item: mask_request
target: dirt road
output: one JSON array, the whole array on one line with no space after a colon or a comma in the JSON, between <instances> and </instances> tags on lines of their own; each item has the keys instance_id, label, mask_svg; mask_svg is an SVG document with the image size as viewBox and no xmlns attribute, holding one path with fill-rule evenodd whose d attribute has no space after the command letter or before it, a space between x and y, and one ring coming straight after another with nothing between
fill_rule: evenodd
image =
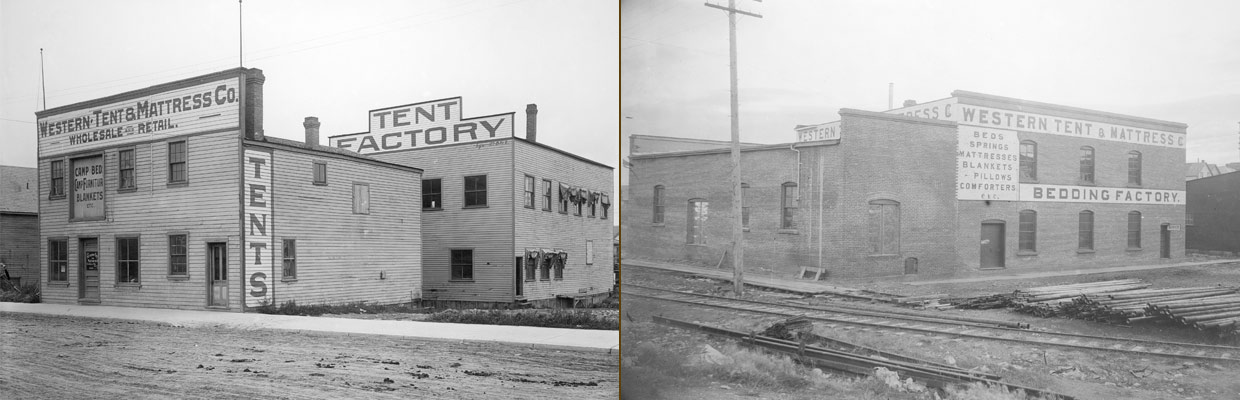
<instances>
[{"instance_id":1,"label":"dirt road","mask_svg":"<svg viewBox=\"0 0 1240 400\"><path fill-rule=\"evenodd\" d=\"M146 322L9 313L0 313L0 399L62 398L205 398L434 398L617 399L619 362L617 354L566 351L495 343L433 341L378 335L354 335L258 329L250 330L216 327L185 328Z\"/></svg>"}]
</instances>

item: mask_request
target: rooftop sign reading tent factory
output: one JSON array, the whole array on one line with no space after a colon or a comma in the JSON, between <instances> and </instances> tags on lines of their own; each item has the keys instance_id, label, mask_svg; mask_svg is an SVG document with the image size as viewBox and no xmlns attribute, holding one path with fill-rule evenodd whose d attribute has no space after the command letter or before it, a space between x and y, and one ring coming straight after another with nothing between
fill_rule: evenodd
<instances>
[{"instance_id":1,"label":"rooftop sign reading tent factory","mask_svg":"<svg viewBox=\"0 0 1240 400\"><path fill-rule=\"evenodd\" d=\"M82 108L40 118L37 123L40 156L50 156L139 142L216 129L235 129L239 126L240 78L233 77L211 82L128 99L102 105Z\"/></svg>"},{"instance_id":2,"label":"rooftop sign reading tent factory","mask_svg":"<svg viewBox=\"0 0 1240 400\"><path fill-rule=\"evenodd\" d=\"M464 119L462 98L457 97L369 111L370 132L333 136L329 138L329 146L350 150L363 154L372 154L402 151L512 137L514 130L514 112Z\"/></svg>"}]
</instances>

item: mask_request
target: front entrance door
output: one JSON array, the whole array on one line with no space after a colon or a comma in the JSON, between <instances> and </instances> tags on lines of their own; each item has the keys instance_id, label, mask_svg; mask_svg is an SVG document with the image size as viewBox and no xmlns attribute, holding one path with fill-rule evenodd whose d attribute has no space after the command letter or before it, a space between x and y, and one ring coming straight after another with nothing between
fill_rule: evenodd
<instances>
[{"instance_id":1,"label":"front entrance door","mask_svg":"<svg viewBox=\"0 0 1240 400\"><path fill-rule=\"evenodd\" d=\"M79 244L79 302L88 303L100 303L100 286L99 279L100 275L99 268L100 264L98 239L94 238L80 239Z\"/></svg>"},{"instance_id":2,"label":"front entrance door","mask_svg":"<svg viewBox=\"0 0 1240 400\"><path fill-rule=\"evenodd\" d=\"M1171 233L1169 229L1169 224L1161 224L1160 231L1161 252L1160 254L1161 258L1170 258L1171 256L1170 251L1171 253L1170 245Z\"/></svg>"},{"instance_id":3,"label":"front entrance door","mask_svg":"<svg viewBox=\"0 0 1240 400\"><path fill-rule=\"evenodd\" d=\"M515 268L514 277L515 275L515 296L523 296L523 267L522 262L524 257L516 257L514 262Z\"/></svg>"},{"instance_id":4,"label":"front entrance door","mask_svg":"<svg viewBox=\"0 0 1240 400\"><path fill-rule=\"evenodd\" d=\"M208 305L218 307L228 307L228 270L227 243L208 243L207 248L207 253L208 259L207 264L208 288Z\"/></svg>"},{"instance_id":5,"label":"front entrance door","mask_svg":"<svg viewBox=\"0 0 1240 400\"><path fill-rule=\"evenodd\" d=\"M981 226L980 263L980 268L985 269L1005 268L1005 247L1004 243L1005 231L1005 226L1003 222L984 222Z\"/></svg>"}]
</instances>

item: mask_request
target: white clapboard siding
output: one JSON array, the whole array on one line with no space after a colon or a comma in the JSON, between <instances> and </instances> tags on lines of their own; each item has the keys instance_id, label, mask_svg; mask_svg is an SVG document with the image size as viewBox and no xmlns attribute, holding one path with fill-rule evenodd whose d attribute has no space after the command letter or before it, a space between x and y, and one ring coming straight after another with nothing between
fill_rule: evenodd
<instances>
[{"instance_id":1,"label":"white clapboard siding","mask_svg":"<svg viewBox=\"0 0 1240 400\"><path fill-rule=\"evenodd\" d=\"M613 287L614 277L612 262L612 230L619 201L613 191L612 169L582 160L539 144L517 139L515 145L516 168L512 174L519 183L527 174L533 176L538 186L535 207L531 209L525 208L522 198L525 189L519 184L513 195L519 202L515 212L516 229L516 249L518 254L526 248L559 248L569 253L562 281L552 280L524 281L524 296L531 300L552 299L559 295L579 295L583 289L588 294L607 292ZM602 206L598 204L596 218L590 218L585 205L581 216L575 216L572 204L567 214L559 213L558 202L559 198L558 187L560 183L609 195L612 203L606 219L602 219ZM542 179L551 179L553 187L551 211L543 211ZM592 266L586 264L586 240L593 240L594 257Z\"/></svg>"},{"instance_id":2,"label":"white clapboard siding","mask_svg":"<svg viewBox=\"0 0 1240 400\"><path fill-rule=\"evenodd\" d=\"M241 285L238 199L239 193L239 131L232 130L206 134L198 134L104 149L105 175L106 219L97 221L69 222L70 197L48 200L51 160L66 160L66 169L71 165L65 157L43 157L39 158L41 262L45 278L43 297L47 303L76 304L78 295L78 239L82 237L98 237L100 250L100 300L103 305L201 309L205 307L207 286L206 245L207 241L227 241L229 245L229 280L236 283L230 289L232 311L239 311ZM119 236L140 235L140 269L141 285L138 289L116 285L115 240ZM68 286L48 281L48 238L68 237ZM169 233L188 233L188 280L168 277L168 238ZM187 184L168 186L167 146L170 141L187 140ZM135 149L136 190L118 192L117 152L124 149Z\"/></svg>"},{"instance_id":3,"label":"white clapboard siding","mask_svg":"<svg viewBox=\"0 0 1240 400\"><path fill-rule=\"evenodd\" d=\"M421 175L413 169L389 166L373 161L363 161L341 155L282 146L268 146L275 149L273 156L274 183L269 195L275 212L269 229L273 229L277 274L268 282L274 286L274 303L279 304L292 300L300 304L318 304L356 302L392 304L421 298ZM297 273L295 282L283 277L280 262L284 239L296 239ZM368 184L370 193L370 214L353 214L353 186L355 182ZM317 161L327 163L327 186L314 185L313 163Z\"/></svg>"},{"instance_id":4,"label":"white clapboard siding","mask_svg":"<svg viewBox=\"0 0 1240 400\"><path fill-rule=\"evenodd\" d=\"M411 151L376 154L375 158L424 170L424 179L442 178L443 210L423 212L422 234L423 298L429 300L489 302L513 302L514 264L512 203L512 139L501 139L477 144L446 146ZM487 175L488 205L484 208L464 209L464 176ZM473 249L473 280L468 282L451 281L450 253L451 249ZM410 206L421 207L421 195L408 200Z\"/></svg>"}]
</instances>

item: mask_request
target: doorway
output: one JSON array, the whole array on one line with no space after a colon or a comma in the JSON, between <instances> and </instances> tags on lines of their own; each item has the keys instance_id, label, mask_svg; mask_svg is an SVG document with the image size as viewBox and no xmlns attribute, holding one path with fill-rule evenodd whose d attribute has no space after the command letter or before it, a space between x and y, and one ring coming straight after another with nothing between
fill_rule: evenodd
<instances>
[{"instance_id":1,"label":"doorway","mask_svg":"<svg viewBox=\"0 0 1240 400\"><path fill-rule=\"evenodd\" d=\"M515 296L523 296L523 262L524 257L515 257L515 270L514 274L515 278L514 282L515 286Z\"/></svg>"},{"instance_id":2,"label":"doorway","mask_svg":"<svg viewBox=\"0 0 1240 400\"><path fill-rule=\"evenodd\" d=\"M207 294L208 296L208 306L215 307L228 307L229 290L228 287L228 268L227 243L207 243L207 276L209 277Z\"/></svg>"},{"instance_id":3,"label":"doorway","mask_svg":"<svg viewBox=\"0 0 1240 400\"><path fill-rule=\"evenodd\" d=\"M84 238L79 240L79 302L84 303L91 303L98 304L100 301L99 264L100 266L98 238Z\"/></svg>"},{"instance_id":4,"label":"doorway","mask_svg":"<svg viewBox=\"0 0 1240 400\"><path fill-rule=\"evenodd\" d=\"M1001 221L986 221L981 224L980 261L980 269L998 269L1005 268L1005 224Z\"/></svg>"},{"instance_id":5,"label":"doorway","mask_svg":"<svg viewBox=\"0 0 1240 400\"><path fill-rule=\"evenodd\" d=\"M1168 223L1163 223L1160 227L1160 258L1170 258L1171 256L1170 241L1171 243L1171 233L1170 228Z\"/></svg>"}]
</instances>

